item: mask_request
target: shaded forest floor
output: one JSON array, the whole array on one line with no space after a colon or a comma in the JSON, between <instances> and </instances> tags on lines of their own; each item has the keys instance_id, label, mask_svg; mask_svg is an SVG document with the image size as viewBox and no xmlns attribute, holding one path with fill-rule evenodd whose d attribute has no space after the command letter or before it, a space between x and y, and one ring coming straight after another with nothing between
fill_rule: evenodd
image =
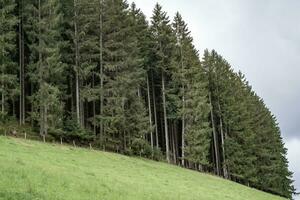
<instances>
[{"instance_id":1,"label":"shaded forest floor","mask_svg":"<svg viewBox=\"0 0 300 200\"><path fill-rule=\"evenodd\" d=\"M7 200L101 200L140 200L144 199L149 200L180 200L217 200L239 200L243 199L252 200L277 200L284 199L279 197L210 175L196 172L159 162L148 160L124 156L116 154L71 147L54 144L46 144L34 141L13 138L9 138L0 136L0 199Z\"/></svg>"}]
</instances>

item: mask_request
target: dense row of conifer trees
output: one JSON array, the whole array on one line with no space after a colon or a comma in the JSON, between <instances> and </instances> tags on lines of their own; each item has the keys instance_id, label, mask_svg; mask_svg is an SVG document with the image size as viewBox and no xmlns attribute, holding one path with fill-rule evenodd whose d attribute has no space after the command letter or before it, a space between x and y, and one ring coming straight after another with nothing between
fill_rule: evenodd
<instances>
[{"instance_id":1,"label":"dense row of conifer trees","mask_svg":"<svg viewBox=\"0 0 300 200\"><path fill-rule=\"evenodd\" d=\"M155 6L149 25L143 13L133 4L129 6L124 0L70 0L66 1L52 0L0 0L0 78L1 108L0 117L2 125L15 120L22 126L30 126L35 133L43 136L72 141L83 144L90 143L102 149L133 155L139 155L156 159L163 154L168 162L203 171L211 172L228 179L237 180L290 198L294 191L286 157L286 152L276 120L261 98L257 96L241 73L235 73L229 63L215 51L205 51L203 59L200 59L187 25L178 12L171 21L160 5Z\"/></svg>"}]
</instances>

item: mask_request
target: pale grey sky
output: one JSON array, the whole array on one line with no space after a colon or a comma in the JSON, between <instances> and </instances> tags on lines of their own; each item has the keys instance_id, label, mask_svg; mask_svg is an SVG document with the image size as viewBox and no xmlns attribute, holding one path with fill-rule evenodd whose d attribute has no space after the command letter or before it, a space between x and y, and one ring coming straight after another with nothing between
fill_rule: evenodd
<instances>
[{"instance_id":1,"label":"pale grey sky","mask_svg":"<svg viewBox=\"0 0 300 200\"><path fill-rule=\"evenodd\" d=\"M300 98L300 62L300 0L294 0L198 0L128 0L130 2L134 1L137 5L146 14L148 18L152 15L153 8L156 2L160 3L167 12L172 20L176 11L180 12L185 20L188 24L193 36L195 45L202 53L204 49L214 49L229 61L236 71L240 70L244 73L258 95L262 97L267 105L277 117L288 152L288 158L290 162L290 168L294 173L295 184L298 190L300 190L300 132L298 126L300 122L300 107L298 103Z\"/></svg>"}]
</instances>

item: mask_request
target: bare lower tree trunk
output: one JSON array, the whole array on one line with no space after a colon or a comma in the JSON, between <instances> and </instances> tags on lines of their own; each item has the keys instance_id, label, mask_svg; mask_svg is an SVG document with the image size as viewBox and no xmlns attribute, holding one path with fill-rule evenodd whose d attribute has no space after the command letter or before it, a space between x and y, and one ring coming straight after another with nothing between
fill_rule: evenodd
<instances>
[{"instance_id":1,"label":"bare lower tree trunk","mask_svg":"<svg viewBox=\"0 0 300 200\"><path fill-rule=\"evenodd\" d=\"M44 110L42 105L40 105L40 136L43 136L44 134Z\"/></svg>"},{"instance_id":2,"label":"bare lower tree trunk","mask_svg":"<svg viewBox=\"0 0 300 200\"><path fill-rule=\"evenodd\" d=\"M147 73L147 94L148 104L149 120L150 136L151 145L152 151L154 146L153 138L152 123L152 119L151 104L150 89L149 82L149 78Z\"/></svg>"},{"instance_id":3,"label":"bare lower tree trunk","mask_svg":"<svg viewBox=\"0 0 300 200\"><path fill-rule=\"evenodd\" d=\"M181 162L183 163L181 163L183 167L185 164L185 116L183 113L182 120L182 158ZM184 95L182 99L183 106L183 110L184 110L184 106L185 100Z\"/></svg>"},{"instance_id":4,"label":"bare lower tree trunk","mask_svg":"<svg viewBox=\"0 0 300 200\"><path fill-rule=\"evenodd\" d=\"M175 141L175 150L176 160L178 161L179 154L178 153L178 135L177 122L175 124L175 131L174 129L175 139L174 137ZM178 164L177 162L176 164Z\"/></svg>"},{"instance_id":5,"label":"bare lower tree trunk","mask_svg":"<svg viewBox=\"0 0 300 200\"><path fill-rule=\"evenodd\" d=\"M226 178L227 180L228 176L226 163L225 152L225 147L224 136L223 127L222 118L220 118L220 122L221 136L222 149L223 163L223 172L224 178Z\"/></svg>"},{"instance_id":6,"label":"bare lower tree trunk","mask_svg":"<svg viewBox=\"0 0 300 200\"><path fill-rule=\"evenodd\" d=\"M80 104L80 111L81 125L83 127L85 127L85 112L84 105L85 107L85 102L82 98L82 97L79 98Z\"/></svg>"},{"instance_id":7,"label":"bare lower tree trunk","mask_svg":"<svg viewBox=\"0 0 300 200\"><path fill-rule=\"evenodd\" d=\"M166 105L166 96L165 85L165 81L164 72L162 72L162 91L163 105L164 119L165 135L166 152L166 158L168 163L170 163L169 152L169 143L168 126L167 116Z\"/></svg>"},{"instance_id":8,"label":"bare lower tree trunk","mask_svg":"<svg viewBox=\"0 0 300 200\"><path fill-rule=\"evenodd\" d=\"M33 84L31 81L30 86L30 94L33 95ZM33 112L34 112L34 106L31 102L30 107L30 111ZM30 123L33 128L33 119L31 116L30 121Z\"/></svg>"},{"instance_id":9,"label":"bare lower tree trunk","mask_svg":"<svg viewBox=\"0 0 300 200\"><path fill-rule=\"evenodd\" d=\"M228 134L229 128L227 127L226 126L224 135L224 139L225 141L227 137L228 139ZM231 179L230 174L230 170L227 164L226 168L227 172L227 179ZM226 154L225 155L226 157Z\"/></svg>"},{"instance_id":10,"label":"bare lower tree trunk","mask_svg":"<svg viewBox=\"0 0 300 200\"><path fill-rule=\"evenodd\" d=\"M224 137L223 124L221 108L219 96L218 98L218 102L217 102L218 104L219 118L220 129L221 139L222 156L223 160L222 166L223 174L224 178L228 179L228 175L226 163L225 152L225 146ZM217 91L219 94L219 91L217 87Z\"/></svg>"},{"instance_id":11,"label":"bare lower tree trunk","mask_svg":"<svg viewBox=\"0 0 300 200\"><path fill-rule=\"evenodd\" d=\"M175 140L175 136L176 132L175 129L176 131L175 123L175 121L172 125L172 146L173 156L174 164L178 163L177 162L176 153Z\"/></svg>"},{"instance_id":12,"label":"bare lower tree trunk","mask_svg":"<svg viewBox=\"0 0 300 200\"><path fill-rule=\"evenodd\" d=\"M16 117L15 110L15 100L12 100L12 105L13 117Z\"/></svg>"},{"instance_id":13,"label":"bare lower tree trunk","mask_svg":"<svg viewBox=\"0 0 300 200\"><path fill-rule=\"evenodd\" d=\"M70 98L71 96L70 101L71 107L70 108L72 114L74 111L74 106L75 108L74 103L73 96L74 98L73 89L73 79L70 75L70 83L69 81L70 89Z\"/></svg>"},{"instance_id":14,"label":"bare lower tree trunk","mask_svg":"<svg viewBox=\"0 0 300 200\"><path fill-rule=\"evenodd\" d=\"M94 139L96 139L96 126L95 121L96 117L95 119L96 113L96 103L94 99L93 102L93 127ZM95 75L93 72L93 78L92 87L95 88Z\"/></svg>"},{"instance_id":15,"label":"bare lower tree trunk","mask_svg":"<svg viewBox=\"0 0 300 200\"><path fill-rule=\"evenodd\" d=\"M45 119L44 124L44 135L47 136L48 134L48 109L46 105L44 107L44 121Z\"/></svg>"},{"instance_id":16,"label":"bare lower tree trunk","mask_svg":"<svg viewBox=\"0 0 300 200\"><path fill-rule=\"evenodd\" d=\"M224 137L223 124L221 113L221 108L219 100L218 101L218 107L220 114L220 127L221 139L222 151L223 163L222 168L223 166L223 172L224 178L228 179L228 175L226 163L225 152L225 144Z\"/></svg>"},{"instance_id":17,"label":"bare lower tree trunk","mask_svg":"<svg viewBox=\"0 0 300 200\"><path fill-rule=\"evenodd\" d=\"M220 168L219 161L220 160L219 157L218 144L217 140L217 136L214 120L213 108L212 104L211 93L209 93L209 98L211 110L211 120L213 132L213 136L214 148L215 155L216 167L217 175L220 175L220 171L219 166Z\"/></svg>"},{"instance_id":18,"label":"bare lower tree trunk","mask_svg":"<svg viewBox=\"0 0 300 200\"><path fill-rule=\"evenodd\" d=\"M153 102L154 116L155 130L156 146L156 148L159 148L158 133L157 115L156 104L156 99L155 90L154 83L153 72L151 72L152 89L152 94L153 98L152 96Z\"/></svg>"},{"instance_id":19,"label":"bare lower tree trunk","mask_svg":"<svg viewBox=\"0 0 300 200\"><path fill-rule=\"evenodd\" d=\"M5 103L4 89L2 86L2 96L1 101L2 99L1 106L2 104L1 109L2 113L4 113L5 109L4 105Z\"/></svg>"}]
</instances>

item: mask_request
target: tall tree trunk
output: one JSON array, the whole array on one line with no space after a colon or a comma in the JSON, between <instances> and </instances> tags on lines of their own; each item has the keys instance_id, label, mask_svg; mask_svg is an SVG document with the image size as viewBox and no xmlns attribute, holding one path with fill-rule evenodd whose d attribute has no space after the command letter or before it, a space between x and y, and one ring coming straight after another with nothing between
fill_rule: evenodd
<instances>
[{"instance_id":1,"label":"tall tree trunk","mask_svg":"<svg viewBox=\"0 0 300 200\"><path fill-rule=\"evenodd\" d=\"M39 47L38 54L39 60L38 58L39 68L43 67L42 66L41 63L42 59L41 48L41 29L40 25L41 19L41 0L39 0L38 3L38 11L39 25L38 30L39 28L38 45ZM40 131L41 137L44 133L45 126L44 122L45 123L44 103L41 103L40 101L40 113L42 120L41 118L40 127ZM39 80L39 87L41 88L43 85L43 80Z\"/></svg>"},{"instance_id":2,"label":"tall tree trunk","mask_svg":"<svg viewBox=\"0 0 300 200\"><path fill-rule=\"evenodd\" d=\"M23 123L23 109L22 104L23 100L22 87L22 22L23 24L22 15L22 10L23 4L20 3L23 1L19 1L19 72L20 90L20 102L19 108L20 106L19 113L19 124L22 125Z\"/></svg>"},{"instance_id":3,"label":"tall tree trunk","mask_svg":"<svg viewBox=\"0 0 300 200\"><path fill-rule=\"evenodd\" d=\"M25 102L26 97L25 90L25 70L24 53L24 31L22 26L22 31L21 29L22 35L21 43L22 51L21 55L22 63L21 61L22 65L21 79L22 85L21 89L22 95L22 124L25 124L25 115L26 111ZM22 13L23 15L23 6L22 8ZM22 0L22 6L24 1ZM22 20L23 20L23 16L22 15Z\"/></svg>"},{"instance_id":4,"label":"tall tree trunk","mask_svg":"<svg viewBox=\"0 0 300 200\"><path fill-rule=\"evenodd\" d=\"M21 89L22 95L22 124L25 124L25 115L26 111L25 102L26 97L25 90L25 70L24 53L24 37L23 20L24 4L24 0L22 0L22 8L21 13L22 18L21 27L21 51L21 65L22 69L21 76L22 85Z\"/></svg>"},{"instance_id":5,"label":"tall tree trunk","mask_svg":"<svg viewBox=\"0 0 300 200\"><path fill-rule=\"evenodd\" d=\"M77 0L74 0L74 33L75 55L75 72L76 96L76 112L77 122L80 126L81 125L80 108L80 102L79 85L79 55L78 42L78 38L77 21Z\"/></svg>"},{"instance_id":6,"label":"tall tree trunk","mask_svg":"<svg viewBox=\"0 0 300 200\"><path fill-rule=\"evenodd\" d=\"M152 151L154 146L153 137L152 122L152 116L151 103L150 90L149 81L149 77L147 73L147 93L148 103L149 119L150 136L151 145Z\"/></svg>"},{"instance_id":7,"label":"tall tree trunk","mask_svg":"<svg viewBox=\"0 0 300 200\"><path fill-rule=\"evenodd\" d=\"M164 119L165 135L166 152L166 158L168 163L170 163L169 152L169 143L168 126L167 114L166 107L166 97L165 84L165 80L164 73L162 70L162 91L163 105Z\"/></svg>"},{"instance_id":8,"label":"tall tree trunk","mask_svg":"<svg viewBox=\"0 0 300 200\"><path fill-rule=\"evenodd\" d=\"M158 125L157 121L158 123L157 117L156 102L155 88L154 83L153 73L151 70L151 74L152 90L152 95L153 103L154 115L155 131L156 144L156 148L159 148L158 131Z\"/></svg>"},{"instance_id":9,"label":"tall tree trunk","mask_svg":"<svg viewBox=\"0 0 300 200\"><path fill-rule=\"evenodd\" d=\"M183 91L182 98L182 107L183 111L182 118L182 159L182 163L181 163L183 167L185 164L185 113L184 115L185 109L185 87L183 79L182 81L182 93ZM182 75L181 73L181 78L184 79L183 69L184 67L183 63L183 59L182 46L180 46L181 65Z\"/></svg>"},{"instance_id":10,"label":"tall tree trunk","mask_svg":"<svg viewBox=\"0 0 300 200\"><path fill-rule=\"evenodd\" d=\"M220 168L219 170L220 166L219 161L220 161L219 156L218 146L217 135L215 126L213 110L212 102L211 93L209 93L209 98L211 110L211 122L213 131L213 135L214 149L215 155L216 167L217 175L220 175Z\"/></svg>"},{"instance_id":11,"label":"tall tree trunk","mask_svg":"<svg viewBox=\"0 0 300 200\"><path fill-rule=\"evenodd\" d=\"M96 103L94 99L93 102L93 127L94 139L96 139L96 126L95 122L96 110ZM95 87L95 75L93 72L93 79L92 86L94 90Z\"/></svg>"},{"instance_id":12,"label":"tall tree trunk","mask_svg":"<svg viewBox=\"0 0 300 200\"><path fill-rule=\"evenodd\" d=\"M100 26L99 34L100 32L99 39L99 43L100 49L99 56L100 74L100 91L101 89L100 98L100 141L103 142L105 141L101 141L104 139L103 120L102 121L103 114L103 100L104 102L103 93L103 78L104 80L103 73L103 19L102 15L103 9L102 11L103 5L103 0L99 0L100 11L99 20Z\"/></svg>"},{"instance_id":13,"label":"tall tree trunk","mask_svg":"<svg viewBox=\"0 0 300 200\"><path fill-rule=\"evenodd\" d=\"M2 110L1 108L2 113L4 113L5 109L4 105L5 103L4 91L4 87L2 87L2 99L1 97L2 103L1 101L2 108L1 106Z\"/></svg>"},{"instance_id":14,"label":"tall tree trunk","mask_svg":"<svg viewBox=\"0 0 300 200\"><path fill-rule=\"evenodd\" d=\"M4 86L4 82L1 82L1 90L2 88L1 95L1 108L2 114L4 114L5 108L4 106L5 102L4 91L5 87ZM2 72L2 77L3 77L5 72L4 69L4 64L2 61L1 69L2 67L2 71L1 74ZM2 52L2 56L4 59L4 47L1 48ZM4 15L3 11L2 14L3 15Z\"/></svg>"},{"instance_id":15,"label":"tall tree trunk","mask_svg":"<svg viewBox=\"0 0 300 200\"><path fill-rule=\"evenodd\" d=\"M222 166L223 170L223 174L224 178L228 178L227 166L226 165L225 150L224 133L223 128L223 124L221 112L221 108L220 103L218 98L218 107L220 115L219 120L220 126L221 140L222 150L223 164Z\"/></svg>"}]
</instances>

